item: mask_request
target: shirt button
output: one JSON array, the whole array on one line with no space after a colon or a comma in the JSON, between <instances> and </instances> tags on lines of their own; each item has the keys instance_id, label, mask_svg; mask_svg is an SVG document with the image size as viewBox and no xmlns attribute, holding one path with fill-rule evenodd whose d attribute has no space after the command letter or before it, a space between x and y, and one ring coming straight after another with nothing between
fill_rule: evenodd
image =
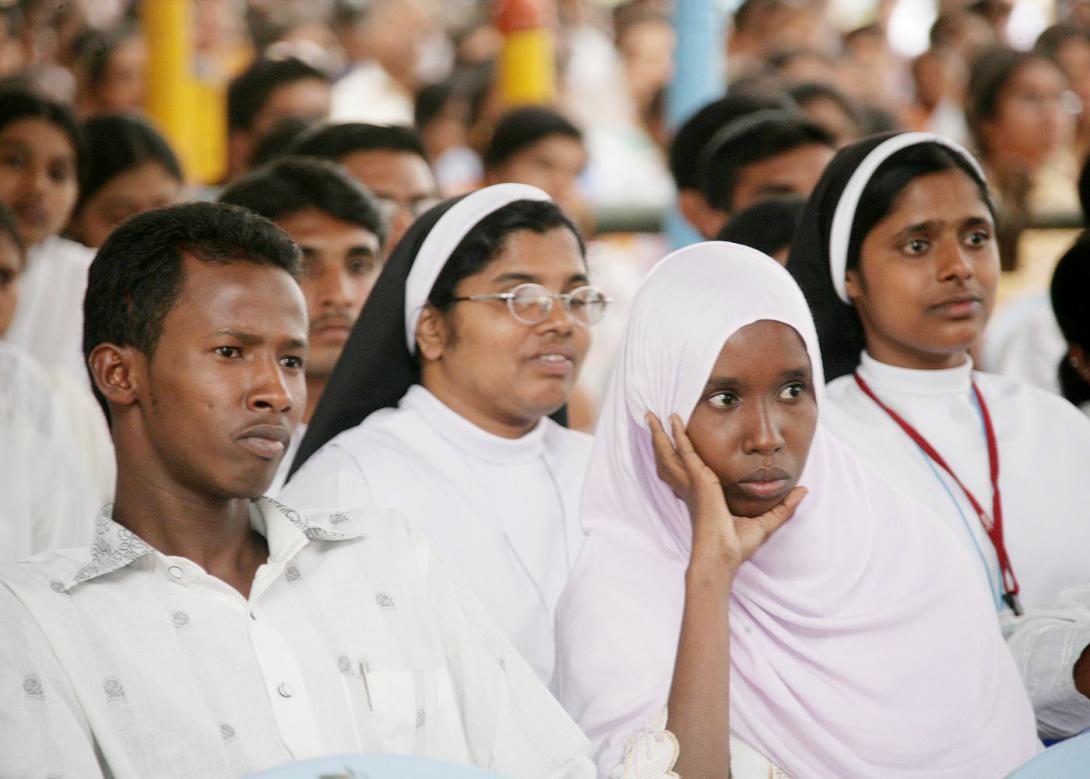
<instances>
[{"instance_id":1,"label":"shirt button","mask_svg":"<svg viewBox=\"0 0 1090 779\"><path fill-rule=\"evenodd\" d=\"M292 697L293 693L292 688L286 683L281 683L277 688L278 693L281 697L288 698Z\"/></svg>"},{"instance_id":2,"label":"shirt button","mask_svg":"<svg viewBox=\"0 0 1090 779\"><path fill-rule=\"evenodd\" d=\"M171 565L168 570L171 576L175 579L181 579L183 575L183 572L182 568L176 565Z\"/></svg>"}]
</instances>

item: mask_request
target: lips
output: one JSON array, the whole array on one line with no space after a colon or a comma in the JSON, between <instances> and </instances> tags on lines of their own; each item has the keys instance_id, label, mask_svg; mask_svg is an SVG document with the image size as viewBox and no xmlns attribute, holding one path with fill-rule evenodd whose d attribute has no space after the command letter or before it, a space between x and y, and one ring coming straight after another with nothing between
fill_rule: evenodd
<instances>
[{"instance_id":1,"label":"lips","mask_svg":"<svg viewBox=\"0 0 1090 779\"><path fill-rule=\"evenodd\" d=\"M236 439L241 446L262 459L267 460L279 459L284 453L290 440L291 434L287 428L276 425L261 424L253 426L242 431Z\"/></svg>"},{"instance_id":2,"label":"lips","mask_svg":"<svg viewBox=\"0 0 1090 779\"><path fill-rule=\"evenodd\" d=\"M786 492L792 480L792 475L780 468L761 468L752 472L736 483L738 489L751 497L762 499L774 498Z\"/></svg>"},{"instance_id":3,"label":"lips","mask_svg":"<svg viewBox=\"0 0 1090 779\"><path fill-rule=\"evenodd\" d=\"M41 203L31 202L21 202L13 205L12 210L15 216L22 222L36 226L40 226L46 223L49 218L49 212Z\"/></svg>"},{"instance_id":4,"label":"lips","mask_svg":"<svg viewBox=\"0 0 1090 779\"><path fill-rule=\"evenodd\" d=\"M529 360L534 367L550 375L567 376L575 369L575 352L569 348L561 346L551 346L538 351Z\"/></svg>"},{"instance_id":5,"label":"lips","mask_svg":"<svg viewBox=\"0 0 1090 779\"><path fill-rule=\"evenodd\" d=\"M932 310L944 316L955 319L971 318L983 307L983 296L972 293L960 293L949 297L932 306Z\"/></svg>"},{"instance_id":6,"label":"lips","mask_svg":"<svg viewBox=\"0 0 1090 779\"><path fill-rule=\"evenodd\" d=\"M353 326L353 321L347 317L339 316L328 316L316 319L311 326L311 334L316 339L330 341L342 341L347 340Z\"/></svg>"}]
</instances>

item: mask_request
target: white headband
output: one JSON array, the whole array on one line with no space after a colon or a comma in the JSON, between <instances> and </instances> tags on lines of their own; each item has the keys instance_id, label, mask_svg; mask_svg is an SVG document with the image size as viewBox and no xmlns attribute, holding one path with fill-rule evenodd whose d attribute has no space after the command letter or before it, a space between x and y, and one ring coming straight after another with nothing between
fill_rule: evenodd
<instances>
[{"instance_id":1,"label":"white headband","mask_svg":"<svg viewBox=\"0 0 1090 779\"><path fill-rule=\"evenodd\" d=\"M521 200L552 200L542 189L524 184L505 183L487 187L465 196L444 214L427 235L418 252L406 281L405 294L405 321L407 342L410 353L416 353L415 330L421 312L439 275L453 252L469 232L488 215L513 202Z\"/></svg>"},{"instance_id":2,"label":"white headband","mask_svg":"<svg viewBox=\"0 0 1090 779\"><path fill-rule=\"evenodd\" d=\"M845 304L852 305L846 290L845 276L849 243L853 224L859 201L864 189L879 166L895 153L910 146L926 143L934 143L947 147L970 163L982 181L987 181L984 172L975 158L962 146L950 139L934 133L910 132L894 136L876 146L853 173L837 204L832 222L829 241L830 270L833 286L838 296Z\"/></svg>"}]
</instances>

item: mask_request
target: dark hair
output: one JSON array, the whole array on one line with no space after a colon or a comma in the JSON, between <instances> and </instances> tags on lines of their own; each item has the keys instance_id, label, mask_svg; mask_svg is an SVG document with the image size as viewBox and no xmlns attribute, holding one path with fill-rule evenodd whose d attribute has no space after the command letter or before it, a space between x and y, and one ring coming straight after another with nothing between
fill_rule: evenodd
<instances>
[{"instance_id":1,"label":"dark hair","mask_svg":"<svg viewBox=\"0 0 1090 779\"><path fill-rule=\"evenodd\" d=\"M1067 343L1077 345L1090 353L1090 308L1086 304L1086 294L1090 287L1090 233L1084 232L1061 258L1055 267L1050 286L1051 303L1056 320ZM1078 374L1065 355L1057 367L1062 395L1077 406L1090 401L1090 385Z\"/></svg>"},{"instance_id":2,"label":"dark hair","mask_svg":"<svg viewBox=\"0 0 1090 779\"><path fill-rule=\"evenodd\" d=\"M965 173L975 185L982 201L995 221L995 209L986 183L971 164L960 155L939 143L924 143L913 145L894 153L878 167L863 190L853 219L846 259L846 270L859 267L862 244L874 227L888 215L904 190L912 181L923 176L955 170Z\"/></svg>"},{"instance_id":3,"label":"dark hair","mask_svg":"<svg viewBox=\"0 0 1090 779\"><path fill-rule=\"evenodd\" d=\"M983 123L995 118L998 111L1000 94L1009 81L1027 65L1038 62L1045 62L1055 69L1058 65L1038 51L1018 51L1007 47L997 46L983 50L973 61L970 68L967 91L966 116L973 139L979 151L985 155L988 151L982 130Z\"/></svg>"},{"instance_id":4,"label":"dark hair","mask_svg":"<svg viewBox=\"0 0 1090 779\"><path fill-rule=\"evenodd\" d=\"M565 228L571 231L578 242L581 255L585 257L585 242L576 226L553 201L535 200L519 200L506 205L487 216L471 229L454 250L436 280L428 296L428 303L443 311L452 304L458 284L466 278L479 272L501 252L509 235L524 230L540 234L556 228Z\"/></svg>"},{"instance_id":5,"label":"dark hair","mask_svg":"<svg viewBox=\"0 0 1090 779\"><path fill-rule=\"evenodd\" d=\"M801 114L791 112L771 111L750 114L726 125L710 139L700 155L701 165L699 180L701 193L711 207L728 212L732 210L734 194L742 170L748 166L771 158L803 146L820 145L835 149L835 143L831 135L825 128Z\"/></svg>"},{"instance_id":6,"label":"dark hair","mask_svg":"<svg viewBox=\"0 0 1090 779\"><path fill-rule=\"evenodd\" d=\"M100 85L107 73L111 58L120 46L129 40L140 36L139 28L130 21L111 29L102 29L88 28L77 36L72 46L75 62L84 66L88 83L93 86Z\"/></svg>"},{"instance_id":7,"label":"dark hair","mask_svg":"<svg viewBox=\"0 0 1090 779\"><path fill-rule=\"evenodd\" d=\"M72 147L75 158L77 171L81 171L85 160L83 139L79 125L71 109L63 103L52 100L29 90L14 89L12 90L0 90L0 131L14 122L26 119L39 119L50 123L64 134Z\"/></svg>"},{"instance_id":8,"label":"dark hair","mask_svg":"<svg viewBox=\"0 0 1090 779\"><path fill-rule=\"evenodd\" d=\"M823 99L835 103L840 110L851 119L858 130L862 128L863 120L859 106L843 92L831 85L823 82L810 81L797 84L789 90L789 94L800 107L804 108L810 102Z\"/></svg>"},{"instance_id":9,"label":"dark hair","mask_svg":"<svg viewBox=\"0 0 1090 779\"><path fill-rule=\"evenodd\" d=\"M486 170L493 169L508 162L518 153L546 138L554 136L565 137L583 143L582 133L575 125L558 112L550 108L539 106L529 106L509 111L498 121L481 160Z\"/></svg>"},{"instance_id":10,"label":"dark hair","mask_svg":"<svg viewBox=\"0 0 1090 779\"><path fill-rule=\"evenodd\" d=\"M741 93L734 93L706 104L681 124L671 142L669 152L669 167L678 189L695 189L699 187L699 165L701 151L716 132L726 124L747 114L766 109L789 109L795 106L787 95Z\"/></svg>"},{"instance_id":11,"label":"dark hair","mask_svg":"<svg viewBox=\"0 0 1090 779\"><path fill-rule=\"evenodd\" d=\"M1090 157L1085 161L1079 176L1077 188L1084 223L1090 226Z\"/></svg>"},{"instance_id":12,"label":"dark hair","mask_svg":"<svg viewBox=\"0 0 1090 779\"><path fill-rule=\"evenodd\" d=\"M325 72L297 58L281 59L258 59L243 73L230 82L227 93L227 117L229 131L250 129L255 119L267 103L272 93L281 86L308 79L314 79L329 83L331 79Z\"/></svg>"},{"instance_id":13,"label":"dark hair","mask_svg":"<svg viewBox=\"0 0 1090 779\"><path fill-rule=\"evenodd\" d=\"M9 208L0 202L0 235L5 235L11 240L22 259L22 265L25 269L25 247L18 233L18 229L15 223L14 218Z\"/></svg>"},{"instance_id":14,"label":"dark hair","mask_svg":"<svg viewBox=\"0 0 1090 779\"><path fill-rule=\"evenodd\" d=\"M1060 50L1069 42L1073 40L1077 40L1090 44L1090 35L1087 31L1076 25L1068 23L1059 23L1051 26L1041 32L1036 41L1034 47L1036 51L1058 63Z\"/></svg>"},{"instance_id":15,"label":"dark hair","mask_svg":"<svg viewBox=\"0 0 1090 779\"><path fill-rule=\"evenodd\" d=\"M770 256L790 246L801 219L807 200L801 197L784 197L771 199L754 204L733 215L717 236L717 240L726 241L749 246Z\"/></svg>"},{"instance_id":16,"label":"dark hair","mask_svg":"<svg viewBox=\"0 0 1090 779\"><path fill-rule=\"evenodd\" d=\"M336 219L362 228L376 235L382 244L386 239L386 227L377 205L372 196L337 164L324 160L295 157L286 157L250 172L228 185L218 198L219 202L243 207L273 221L310 208L316 209Z\"/></svg>"},{"instance_id":17,"label":"dark hair","mask_svg":"<svg viewBox=\"0 0 1090 779\"><path fill-rule=\"evenodd\" d=\"M414 108L414 126L418 131L422 131L432 122L440 116L445 106L459 94L453 81L448 80L423 86L417 93Z\"/></svg>"},{"instance_id":18,"label":"dark hair","mask_svg":"<svg viewBox=\"0 0 1090 779\"><path fill-rule=\"evenodd\" d=\"M88 148L93 149L95 154L88 155L80 170L79 196L73 213L78 214L91 198L118 175L150 162L158 164L172 177L180 183L184 178L178 159L168 143L150 124L135 115L116 114L96 117L88 120L82 126L83 136Z\"/></svg>"},{"instance_id":19,"label":"dark hair","mask_svg":"<svg viewBox=\"0 0 1090 779\"><path fill-rule=\"evenodd\" d=\"M360 123L346 123L321 126L303 135L290 151L295 155L338 161L353 153L371 151L385 151L404 152L417 155L426 161L426 154L417 131L409 126L393 125L376 125Z\"/></svg>"},{"instance_id":20,"label":"dark hair","mask_svg":"<svg viewBox=\"0 0 1090 779\"><path fill-rule=\"evenodd\" d=\"M301 272L299 250L286 234L268 220L242 208L218 203L193 202L145 212L131 218L112 232L97 253L89 269L88 284L83 303L84 326L82 347L85 361L99 344L110 343L120 346L133 346L150 357L154 352L162 332L163 321L176 302L184 283L183 254L211 264L249 263L280 268L298 280ZM96 396L108 416L108 406L96 388Z\"/></svg>"}]
</instances>

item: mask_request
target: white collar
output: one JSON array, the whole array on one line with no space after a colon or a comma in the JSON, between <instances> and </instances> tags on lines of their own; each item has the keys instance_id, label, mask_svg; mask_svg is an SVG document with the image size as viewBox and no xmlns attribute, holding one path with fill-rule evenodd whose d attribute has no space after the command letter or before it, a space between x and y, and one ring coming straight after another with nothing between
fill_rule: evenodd
<instances>
[{"instance_id":1,"label":"white collar","mask_svg":"<svg viewBox=\"0 0 1090 779\"><path fill-rule=\"evenodd\" d=\"M857 372L881 398L883 391L887 392L937 396L944 395L961 395L970 391L973 368L972 358L967 358L962 365L950 369L927 370L905 368L890 365L877 360L864 351Z\"/></svg>"},{"instance_id":2,"label":"white collar","mask_svg":"<svg viewBox=\"0 0 1090 779\"><path fill-rule=\"evenodd\" d=\"M540 420L531 431L519 438L511 439L495 435L480 428L450 408L422 385L414 384L399 403L399 408L415 412L440 435L456 447L481 460L504 465L529 463L544 455L546 430L550 422L546 419Z\"/></svg>"}]
</instances>

